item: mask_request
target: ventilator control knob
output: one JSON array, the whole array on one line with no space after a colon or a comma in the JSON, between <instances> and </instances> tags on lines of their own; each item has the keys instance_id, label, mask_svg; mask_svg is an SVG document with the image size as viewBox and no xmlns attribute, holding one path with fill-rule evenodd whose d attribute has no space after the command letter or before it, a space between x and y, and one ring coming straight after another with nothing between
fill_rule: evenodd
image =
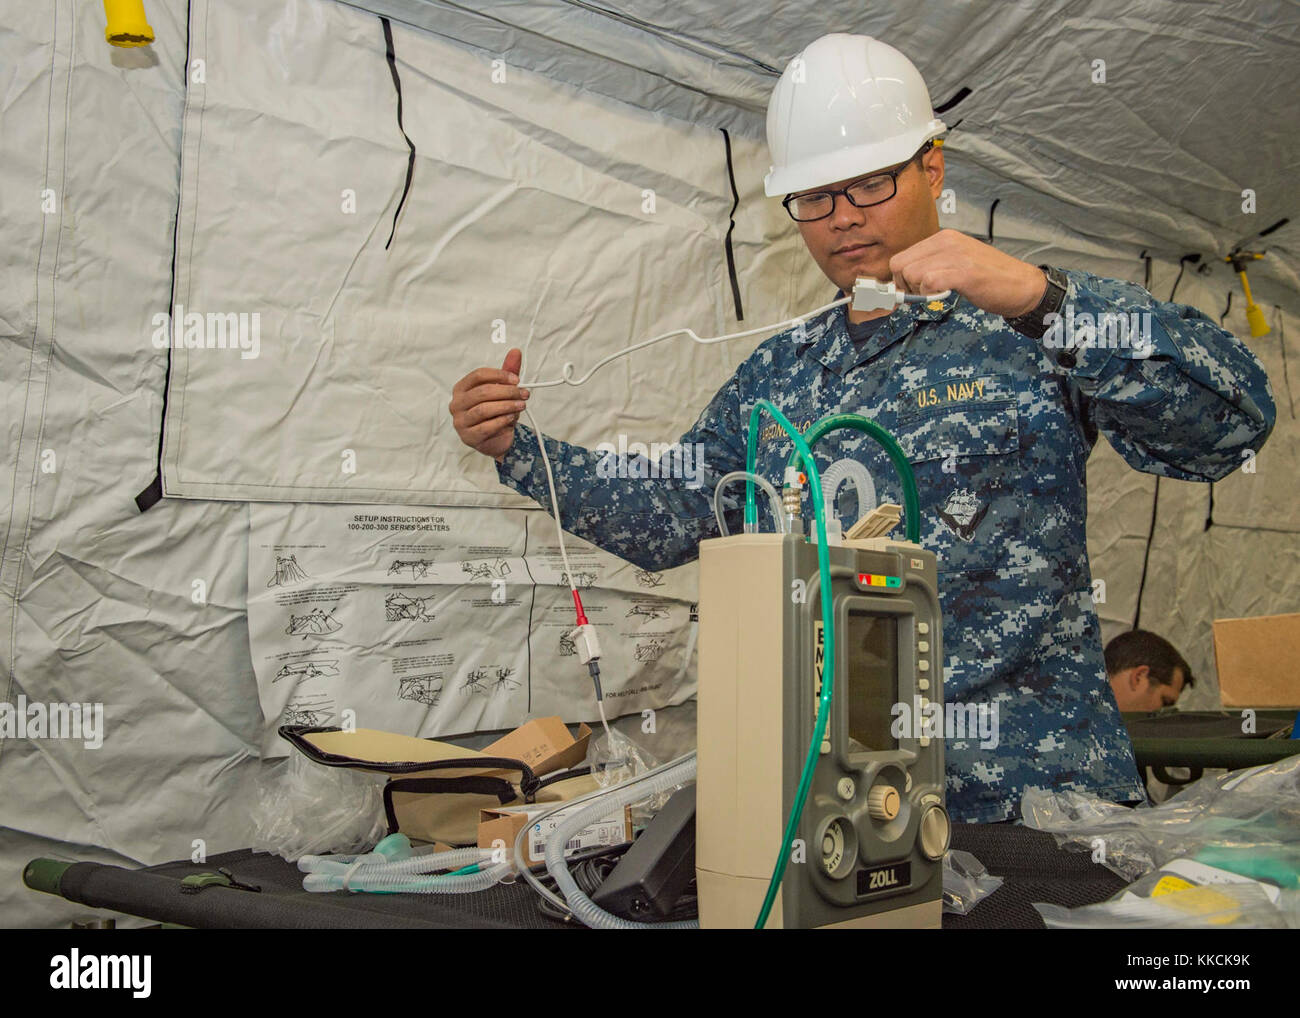
<instances>
[{"instance_id":1,"label":"ventilator control knob","mask_svg":"<svg viewBox=\"0 0 1300 1018\"><path fill-rule=\"evenodd\" d=\"M881 784L873 787L870 791L868 797L868 812L873 819L887 821L892 820L897 817L900 807L900 797L897 789L890 785Z\"/></svg>"},{"instance_id":2,"label":"ventilator control knob","mask_svg":"<svg viewBox=\"0 0 1300 1018\"><path fill-rule=\"evenodd\" d=\"M857 854L857 841L851 822L845 817L835 817L826 822L821 837L821 862L826 875L837 880L847 877L853 870Z\"/></svg>"},{"instance_id":3,"label":"ventilator control knob","mask_svg":"<svg viewBox=\"0 0 1300 1018\"><path fill-rule=\"evenodd\" d=\"M942 858L948 847L950 835L950 822L942 806L930 805L922 816L919 831L920 850L930 859L936 861Z\"/></svg>"}]
</instances>

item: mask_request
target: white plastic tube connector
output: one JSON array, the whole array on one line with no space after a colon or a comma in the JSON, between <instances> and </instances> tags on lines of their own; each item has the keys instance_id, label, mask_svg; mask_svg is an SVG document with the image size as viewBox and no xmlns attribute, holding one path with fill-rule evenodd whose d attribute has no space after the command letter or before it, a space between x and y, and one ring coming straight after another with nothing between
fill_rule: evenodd
<instances>
[{"instance_id":1,"label":"white plastic tube connector","mask_svg":"<svg viewBox=\"0 0 1300 1018\"><path fill-rule=\"evenodd\" d=\"M692 754L679 763L651 776L625 783L594 799L590 804L566 817L547 838L545 856L546 867L575 917L591 928L614 929L669 929L698 928L698 921L651 923L632 922L613 915L597 906L581 889L570 873L564 859L564 850L569 840L588 824L620 808L693 779L696 773L696 757Z\"/></svg>"}]
</instances>

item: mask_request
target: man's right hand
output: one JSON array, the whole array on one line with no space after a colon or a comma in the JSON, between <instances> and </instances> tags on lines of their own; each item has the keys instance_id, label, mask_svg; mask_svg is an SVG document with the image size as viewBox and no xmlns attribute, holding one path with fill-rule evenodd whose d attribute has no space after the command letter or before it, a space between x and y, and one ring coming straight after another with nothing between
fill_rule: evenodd
<instances>
[{"instance_id":1,"label":"man's right hand","mask_svg":"<svg viewBox=\"0 0 1300 1018\"><path fill-rule=\"evenodd\" d=\"M449 408L455 429L462 443L501 462L513 441L515 424L529 397L529 391L518 387L522 356L521 350L511 349L507 354L501 369L481 368L473 370L454 385Z\"/></svg>"}]
</instances>

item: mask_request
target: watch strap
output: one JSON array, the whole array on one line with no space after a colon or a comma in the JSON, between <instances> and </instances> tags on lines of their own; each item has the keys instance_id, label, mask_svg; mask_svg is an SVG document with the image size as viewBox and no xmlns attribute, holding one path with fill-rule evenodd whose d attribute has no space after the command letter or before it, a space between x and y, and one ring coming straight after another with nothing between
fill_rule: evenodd
<instances>
[{"instance_id":1,"label":"watch strap","mask_svg":"<svg viewBox=\"0 0 1300 1018\"><path fill-rule=\"evenodd\" d=\"M1055 313L1059 313L1064 303L1069 284L1068 279L1061 270L1051 266L1040 265L1047 279L1047 285L1042 300L1030 311L1014 318L1004 316L1004 320L1014 329L1024 335L1037 339L1042 337L1047 331L1046 316Z\"/></svg>"}]
</instances>

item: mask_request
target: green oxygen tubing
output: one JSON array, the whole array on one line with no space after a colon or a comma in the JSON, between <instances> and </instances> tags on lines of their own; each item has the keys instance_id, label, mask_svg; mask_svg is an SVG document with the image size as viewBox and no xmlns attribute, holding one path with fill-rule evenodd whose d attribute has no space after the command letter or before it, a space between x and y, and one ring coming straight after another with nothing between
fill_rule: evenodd
<instances>
[{"instance_id":1,"label":"green oxygen tubing","mask_svg":"<svg viewBox=\"0 0 1300 1018\"><path fill-rule=\"evenodd\" d=\"M827 728L834 683L835 642L831 576L825 524L826 516L819 473L810 447L831 431L846 428L860 431L875 439L886 450L898 473L903 489L907 540L919 544L919 501L912 468L895 439L882 427L860 415L842 413L829 415L815 423L804 437L769 400L759 399L751 410L748 429L746 469L752 476L756 470L759 415L765 410L792 439L795 447L788 464L794 466L801 461L809 482L816 529L826 661L832 665L824 670L816 722L780 849L755 928L760 930L765 926L785 872L794 838L805 807L821 745ZM758 529L753 480L746 479L745 531Z\"/></svg>"}]
</instances>

